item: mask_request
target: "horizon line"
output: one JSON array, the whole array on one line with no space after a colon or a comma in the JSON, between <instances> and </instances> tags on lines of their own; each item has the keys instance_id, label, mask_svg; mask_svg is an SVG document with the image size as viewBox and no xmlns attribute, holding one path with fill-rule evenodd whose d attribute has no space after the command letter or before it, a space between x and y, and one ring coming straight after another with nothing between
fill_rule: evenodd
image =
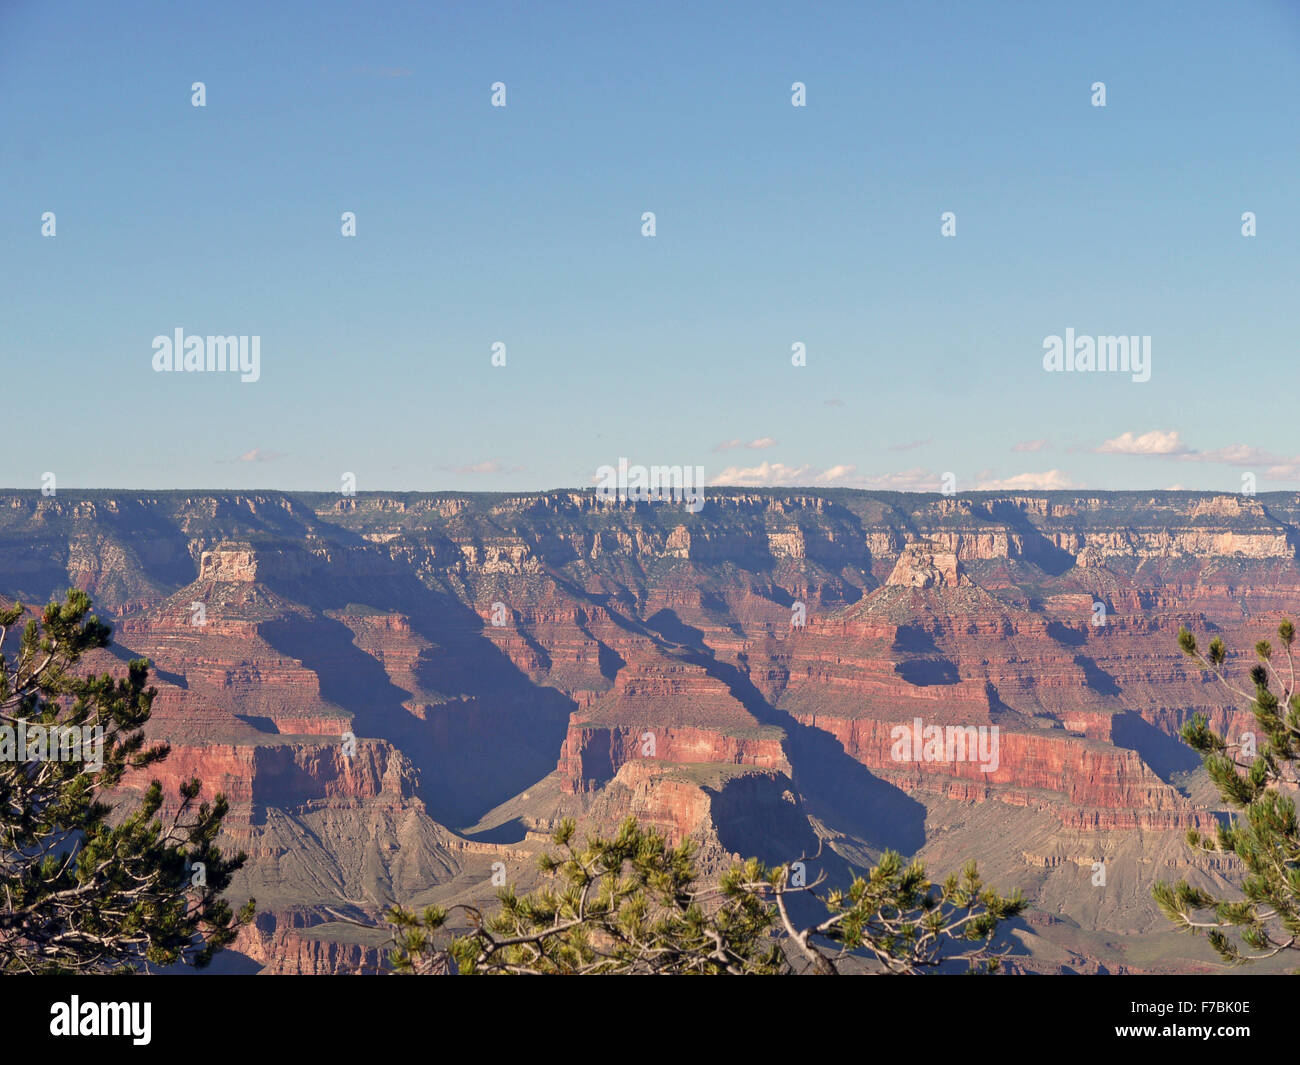
<instances>
[{"instance_id":1,"label":"horizon line","mask_svg":"<svg viewBox=\"0 0 1300 1065\"><path fill-rule=\"evenodd\" d=\"M850 486L798 485L710 485L700 489L705 495L738 492L762 492L849 493L958 499L980 496L1008 497L1075 496L1100 493L1115 495L1157 494L1172 495L1238 496L1249 499L1271 496L1300 496L1300 489L1258 491L1250 494L1223 489L1116 488L982 489L948 493L910 489L870 488ZM346 494L337 489L252 487L218 488L184 487L61 487L47 496L40 487L30 488L0 487L0 495L19 495L33 493L42 498L57 500L60 495L97 493L104 494L155 493L320 495L347 498L390 495L445 496L543 496L565 493L596 494L596 486L576 487L561 486L547 489L359 489ZM674 506L680 504L675 499L611 499L611 504L661 503Z\"/></svg>"}]
</instances>

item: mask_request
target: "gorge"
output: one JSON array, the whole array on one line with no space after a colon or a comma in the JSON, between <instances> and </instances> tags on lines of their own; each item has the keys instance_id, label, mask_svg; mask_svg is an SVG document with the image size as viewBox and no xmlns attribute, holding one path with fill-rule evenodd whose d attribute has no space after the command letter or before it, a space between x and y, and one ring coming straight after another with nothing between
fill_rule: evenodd
<instances>
[{"instance_id":1,"label":"gorge","mask_svg":"<svg viewBox=\"0 0 1300 1065\"><path fill-rule=\"evenodd\" d=\"M920 856L937 875L975 858L989 883L1024 889L1032 911L1013 928L1012 972L1200 972L1212 966L1207 946L1172 931L1149 898L1153 881L1183 877L1223 891L1234 881L1233 862L1186 846L1187 828L1213 829L1225 808L1177 730L1197 712L1232 737L1252 729L1253 717L1177 649L1179 626L1223 637L1238 673L1249 669L1249 649L1300 603L1300 496L1154 492L976 493L957 497L844 490L709 488L699 513L669 502L608 503L589 490L522 494L65 491L0 493L0 598L33 605L82 587L114 628L115 645L92 663L100 671L149 657L158 694L148 732L173 750L152 773L172 792L191 775L229 798L228 841L251 855L232 894L258 897L258 917L223 964L308 973L373 971L383 964L378 916L386 904L491 900L494 863L522 888L537 883L535 860L561 817L576 816L583 831L608 830L630 813L674 838L694 838L705 869L753 854L773 863L811 854L832 879L869 867L885 847ZM997 758L899 759L892 749L916 723L997 738Z\"/></svg>"}]
</instances>

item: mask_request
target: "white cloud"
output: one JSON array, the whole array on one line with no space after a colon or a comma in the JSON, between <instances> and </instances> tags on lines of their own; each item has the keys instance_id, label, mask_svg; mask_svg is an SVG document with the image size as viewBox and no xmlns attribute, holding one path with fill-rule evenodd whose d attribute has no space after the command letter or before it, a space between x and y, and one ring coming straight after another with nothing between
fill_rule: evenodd
<instances>
[{"instance_id":1,"label":"white cloud","mask_svg":"<svg viewBox=\"0 0 1300 1065\"><path fill-rule=\"evenodd\" d=\"M1300 481L1300 461L1294 461L1290 463L1271 466L1266 469L1265 476L1268 480L1281 481Z\"/></svg>"},{"instance_id":2,"label":"white cloud","mask_svg":"<svg viewBox=\"0 0 1300 1065\"><path fill-rule=\"evenodd\" d=\"M991 490L1041 490L1076 489L1084 486L1075 482L1065 473L1057 468L1042 472L1026 472L1008 478L980 481L976 486L976 490L986 491Z\"/></svg>"},{"instance_id":3,"label":"white cloud","mask_svg":"<svg viewBox=\"0 0 1300 1065\"><path fill-rule=\"evenodd\" d=\"M842 487L881 491L918 492L938 492L941 486L940 474L923 467L875 475L860 474L856 465L840 464L821 469L808 464L798 465L764 462L752 467L730 466L708 481L711 486L783 487L803 485L809 486ZM978 479L974 490L1040 490L1083 488L1062 471L1056 469L1039 473L1029 472L1002 479ZM989 470L979 476L989 478Z\"/></svg>"},{"instance_id":4,"label":"white cloud","mask_svg":"<svg viewBox=\"0 0 1300 1065\"><path fill-rule=\"evenodd\" d=\"M1154 430L1138 435L1128 431L1115 438L1107 441L1094 449L1095 453L1104 454L1117 454L1143 456L1165 456L1187 454L1192 450L1180 440L1178 430L1165 431Z\"/></svg>"},{"instance_id":5,"label":"white cloud","mask_svg":"<svg viewBox=\"0 0 1300 1065\"><path fill-rule=\"evenodd\" d=\"M1291 464L1300 460L1274 454L1252 446L1241 444L1232 444L1222 448L1206 451L1198 451L1186 456L1189 461L1216 463L1240 466L1256 466L1274 464Z\"/></svg>"},{"instance_id":6,"label":"white cloud","mask_svg":"<svg viewBox=\"0 0 1300 1065\"><path fill-rule=\"evenodd\" d=\"M855 487L886 491L909 491L932 492L940 489L940 476L927 469L918 467L903 471L864 478Z\"/></svg>"},{"instance_id":7,"label":"white cloud","mask_svg":"<svg viewBox=\"0 0 1300 1065\"><path fill-rule=\"evenodd\" d=\"M764 437L745 442L738 438L715 445L711 450L715 452L723 452L740 448L759 450L769 448L776 445L777 441L770 437Z\"/></svg>"},{"instance_id":8,"label":"white cloud","mask_svg":"<svg viewBox=\"0 0 1300 1065\"><path fill-rule=\"evenodd\" d=\"M1045 438L1039 440L1018 442L1011 447L1012 452L1038 452L1043 450L1047 447L1048 442Z\"/></svg>"},{"instance_id":9,"label":"white cloud","mask_svg":"<svg viewBox=\"0 0 1300 1065\"><path fill-rule=\"evenodd\" d=\"M836 465L818 474L815 478L817 484L833 484L850 479L856 470L856 466L850 465Z\"/></svg>"},{"instance_id":10,"label":"white cloud","mask_svg":"<svg viewBox=\"0 0 1300 1065\"><path fill-rule=\"evenodd\" d=\"M730 466L709 481L710 486L729 485L760 487L784 487L801 485L831 487L843 487L873 490L934 492L940 489L940 477L932 471L920 467L902 471L878 475L861 475L854 464L837 464L821 469L810 464L790 465L780 463L764 462L756 466L748 467Z\"/></svg>"},{"instance_id":11,"label":"white cloud","mask_svg":"<svg viewBox=\"0 0 1300 1065\"><path fill-rule=\"evenodd\" d=\"M709 481L709 485L770 486L787 486L800 483L808 484L817 473L811 465L792 466L778 462L773 463L765 461L758 465L750 467L730 466Z\"/></svg>"},{"instance_id":12,"label":"white cloud","mask_svg":"<svg viewBox=\"0 0 1300 1065\"><path fill-rule=\"evenodd\" d=\"M1179 461L1244 467L1265 468L1265 477L1272 480L1291 481L1300 480L1300 455L1290 456L1278 454L1252 445L1236 443L1209 450L1194 449L1182 442L1177 431L1164 431L1155 430L1139 435L1127 432L1093 449L1094 453L1168 457Z\"/></svg>"}]
</instances>

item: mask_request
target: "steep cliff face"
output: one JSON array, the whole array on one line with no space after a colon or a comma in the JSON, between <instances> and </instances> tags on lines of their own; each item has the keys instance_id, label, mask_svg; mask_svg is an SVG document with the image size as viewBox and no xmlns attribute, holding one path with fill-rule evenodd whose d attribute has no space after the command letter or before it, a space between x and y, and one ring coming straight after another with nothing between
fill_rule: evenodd
<instances>
[{"instance_id":1,"label":"steep cliff face","mask_svg":"<svg viewBox=\"0 0 1300 1065\"><path fill-rule=\"evenodd\" d=\"M1177 790L1160 780L1135 751L1053 731L1033 732L999 732L995 743L973 739L968 744L969 758L906 761L897 757L900 737L915 729L913 721L897 722L866 719L819 718L811 714L806 723L830 732L854 758L907 792L931 792L972 801L997 801L1049 810L1072 827L1115 828L1144 827L1213 829L1215 819L1194 809Z\"/></svg>"},{"instance_id":2,"label":"steep cliff face","mask_svg":"<svg viewBox=\"0 0 1300 1065\"><path fill-rule=\"evenodd\" d=\"M0 493L0 595L36 602L76 584L115 625L116 654L149 656L160 693L148 731L174 748L156 772L170 791L192 775L231 798L230 838L254 856L241 884L267 903L264 921L241 940L247 954L275 971L337 971L372 964L374 945L337 934L323 905L375 916L390 897L491 899L495 862L525 884L548 829L567 813L606 830L631 813L676 839L692 836L711 865L743 852L783 861L824 841L841 866L868 863L885 845L948 859L992 854L1004 881L1039 887L1057 910L1084 928L1117 921L1137 935L1157 928L1147 889L1188 825L1211 826L1222 811L1177 730L1197 712L1237 736L1253 721L1178 653L1175 636L1183 623L1246 651L1300 601L1300 496L1246 498L1178 493L915 496L846 492L714 490L698 515L668 504L605 504L588 491L512 496L232 493ZM1125 898L1097 908L1092 890L1072 877L1097 854L1125 863ZM927 729L955 742L926 753ZM1196 867L1211 882L1232 870Z\"/></svg>"},{"instance_id":3,"label":"steep cliff face","mask_svg":"<svg viewBox=\"0 0 1300 1065\"><path fill-rule=\"evenodd\" d=\"M758 735L747 737L722 734L717 728L622 726L593 728L575 720L571 725L560 755L558 770L566 789L572 792L595 789L640 757L661 759L670 763L729 764L789 770L782 746L783 735L776 733L764 738Z\"/></svg>"},{"instance_id":4,"label":"steep cliff face","mask_svg":"<svg viewBox=\"0 0 1300 1065\"><path fill-rule=\"evenodd\" d=\"M385 946L374 933L361 942L338 936L337 932L356 934L351 928L338 926L325 915L295 909L278 914L265 912L258 914L253 923L241 930L232 949L261 964L265 973L275 975L328 975L373 974L389 971Z\"/></svg>"},{"instance_id":5,"label":"steep cliff face","mask_svg":"<svg viewBox=\"0 0 1300 1065\"><path fill-rule=\"evenodd\" d=\"M313 737L301 737L290 743L260 739L255 743L172 744L168 759L146 770L127 773L126 785L140 787L150 780L160 780L168 794L174 794L180 784L197 776L202 782L201 801L224 793L230 804L229 824L252 822L258 809L268 805L296 807L339 801L386 805L397 810L408 804L414 795L417 773L403 754L382 741L358 741L353 752L344 742L319 742Z\"/></svg>"}]
</instances>

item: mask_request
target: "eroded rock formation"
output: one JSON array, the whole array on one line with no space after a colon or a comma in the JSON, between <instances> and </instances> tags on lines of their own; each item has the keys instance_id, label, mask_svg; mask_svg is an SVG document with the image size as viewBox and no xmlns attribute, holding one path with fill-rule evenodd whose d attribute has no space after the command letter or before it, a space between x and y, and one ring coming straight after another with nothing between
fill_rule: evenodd
<instances>
[{"instance_id":1,"label":"eroded rock formation","mask_svg":"<svg viewBox=\"0 0 1300 1065\"><path fill-rule=\"evenodd\" d=\"M1148 899L1151 879L1180 871L1220 886L1234 870L1188 853L1180 838L1188 826L1210 827L1223 811L1177 731L1196 712L1236 736L1252 719L1178 653L1174 636L1183 623L1245 652L1300 603L1300 498L1164 493L981 494L950 498L852 492L716 490L698 515L668 504L608 505L583 492L504 496L234 493L0 493L0 595L32 603L79 585L116 626L117 658L151 658L160 693L149 732L174 748L156 774L170 788L193 775L231 799L230 838L253 856L241 883L268 907L241 942L245 955L275 971L340 971L381 964L376 939L330 913L374 920L390 900L490 899L501 867L525 887L547 834L565 814L606 830L628 813L701 845L701 861L718 866L737 853L788 861L823 844L838 870L866 865L887 845L950 864L979 857L992 877L1038 892L1023 965L1058 957L1067 926L1140 936L1164 930ZM996 733L997 759L898 757L898 732L935 726ZM1110 862L1113 890L1091 885L1094 863ZM1119 964L1071 943L1078 965Z\"/></svg>"}]
</instances>

